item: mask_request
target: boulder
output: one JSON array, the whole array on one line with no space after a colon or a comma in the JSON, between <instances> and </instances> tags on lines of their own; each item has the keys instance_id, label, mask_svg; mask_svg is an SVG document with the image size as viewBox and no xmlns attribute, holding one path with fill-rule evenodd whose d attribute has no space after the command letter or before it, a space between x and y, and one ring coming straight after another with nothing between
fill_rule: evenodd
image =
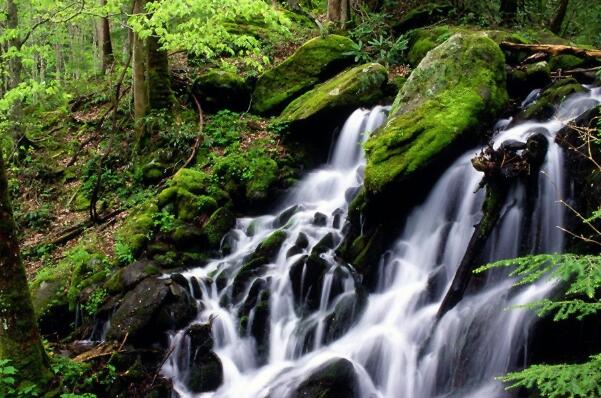
<instances>
[{"instance_id":1,"label":"boulder","mask_svg":"<svg viewBox=\"0 0 601 398\"><path fill-rule=\"evenodd\" d=\"M504 55L496 44L482 34L472 33L460 33L453 36L428 54L413 72L395 100L388 119L384 127L372 135L366 144L368 161L365 173L365 185L368 194L380 193L388 186L420 174L433 160L448 151L458 142L464 140L476 141L483 122L494 119L503 108L508 100L505 83Z\"/></svg>"},{"instance_id":2,"label":"boulder","mask_svg":"<svg viewBox=\"0 0 601 398\"><path fill-rule=\"evenodd\" d=\"M349 360L341 358L333 358L316 369L303 381L299 385L290 397L295 398L312 398L316 397L325 398L354 398L360 396L360 390L354 366Z\"/></svg>"},{"instance_id":3,"label":"boulder","mask_svg":"<svg viewBox=\"0 0 601 398\"><path fill-rule=\"evenodd\" d=\"M559 104L567 97L572 94L587 91L584 87L573 78L567 78L555 82L543 91L539 98L529 106L516 117L516 121L523 120L529 120L534 119L540 121L544 121L552 117Z\"/></svg>"},{"instance_id":4,"label":"boulder","mask_svg":"<svg viewBox=\"0 0 601 398\"><path fill-rule=\"evenodd\" d=\"M251 92L249 86L245 80L237 74L227 71L215 68L207 71L196 78L193 83L192 87L192 91L199 99L202 98L202 102L203 110L210 112L215 112L222 109L227 109L235 111L245 111L248 107L250 102Z\"/></svg>"},{"instance_id":5,"label":"boulder","mask_svg":"<svg viewBox=\"0 0 601 398\"><path fill-rule=\"evenodd\" d=\"M380 129L373 133L365 145L367 160L364 188L355 198L349 208L350 228L338 252L343 259L351 263L363 275L366 286L375 287L376 272L369 269L376 269L378 256L391 233L395 217L390 217L391 212L400 215L403 210L415 204L431 188L431 184L459 154L485 137L486 121L492 121L503 109L508 100L505 84L504 56L497 44L482 33L457 33L426 55L401 89L393 105L386 123Z\"/></svg>"},{"instance_id":6,"label":"boulder","mask_svg":"<svg viewBox=\"0 0 601 398\"><path fill-rule=\"evenodd\" d=\"M295 98L306 92L319 83L327 79L352 64L354 57L348 53L353 49L353 41L343 36L329 35L325 37L319 37L312 39L303 45L291 56L275 67L263 73L258 80L252 98L252 111L261 114L274 114L282 110Z\"/></svg>"},{"instance_id":7,"label":"boulder","mask_svg":"<svg viewBox=\"0 0 601 398\"><path fill-rule=\"evenodd\" d=\"M185 374L185 384L194 393L200 393L214 391L223 383L223 366L218 356L212 351L214 343L210 324L193 324L185 332L186 336L190 341L190 349L186 354L190 355L186 362L189 363L189 368Z\"/></svg>"},{"instance_id":8,"label":"boulder","mask_svg":"<svg viewBox=\"0 0 601 398\"><path fill-rule=\"evenodd\" d=\"M138 345L148 345L161 339L166 331L172 328L182 327L196 316L196 305L185 289L180 286L165 280L149 277L137 284L134 289L127 293L113 315L107 335L107 339L121 341L128 335L128 342Z\"/></svg>"},{"instance_id":9,"label":"boulder","mask_svg":"<svg viewBox=\"0 0 601 398\"><path fill-rule=\"evenodd\" d=\"M384 90L388 79L388 74L386 68L376 62L355 67L343 72L301 96L288 105L281 115L281 120L291 123L303 123L314 122L331 114L345 111L350 112L359 107L366 107L376 104L385 94Z\"/></svg>"}]
</instances>

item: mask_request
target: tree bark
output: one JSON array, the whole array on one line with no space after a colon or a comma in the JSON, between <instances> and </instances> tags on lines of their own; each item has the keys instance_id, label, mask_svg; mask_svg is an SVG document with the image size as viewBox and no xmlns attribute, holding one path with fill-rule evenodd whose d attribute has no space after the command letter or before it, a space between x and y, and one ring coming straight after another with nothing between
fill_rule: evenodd
<instances>
[{"instance_id":1,"label":"tree bark","mask_svg":"<svg viewBox=\"0 0 601 398\"><path fill-rule=\"evenodd\" d=\"M110 32L110 27L108 17L104 16L100 18L98 29L98 39L101 58L101 70L103 74L110 68L114 61L114 57ZM100 6L102 7L106 6L106 0L100 0Z\"/></svg>"},{"instance_id":2,"label":"tree bark","mask_svg":"<svg viewBox=\"0 0 601 398\"><path fill-rule=\"evenodd\" d=\"M518 0L502 0L500 9L503 22L506 24L511 24L515 22L518 9Z\"/></svg>"},{"instance_id":3,"label":"tree bark","mask_svg":"<svg viewBox=\"0 0 601 398\"><path fill-rule=\"evenodd\" d=\"M347 24L346 23L350 18L350 13L351 7L350 0L328 0L328 9L327 16L328 20L343 27Z\"/></svg>"},{"instance_id":4,"label":"tree bark","mask_svg":"<svg viewBox=\"0 0 601 398\"><path fill-rule=\"evenodd\" d=\"M156 36L150 36L147 41L147 75L148 97L148 102L150 110L163 110L171 108L173 102L173 94L171 90L171 84L169 72L168 57L168 53L162 49L159 40Z\"/></svg>"},{"instance_id":5,"label":"tree bark","mask_svg":"<svg viewBox=\"0 0 601 398\"><path fill-rule=\"evenodd\" d=\"M22 64L21 56L19 54L9 58L9 77L8 88L9 90L15 88L21 82ZM18 9L14 0L7 0L6 4L7 14L7 18L6 25L8 29L17 30L19 24ZM14 47L17 51L20 51L22 46L21 40L18 34L9 40L9 47Z\"/></svg>"},{"instance_id":6,"label":"tree bark","mask_svg":"<svg viewBox=\"0 0 601 398\"><path fill-rule=\"evenodd\" d=\"M143 135L143 126L141 121L146 114L148 103L148 98L146 88L145 76L146 62L144 41L134 31L133 36L132 50L133 52L133 85L134 107L134 115L139 136ZM144 8L145 0L134 0L133 13L137 14L142 12Z\"/></svg>"},{"instance_id":7,"label":"tree bark","mask_svg":"<svg viewBox=\"0 0 601 398\"><path fill-rule=\"evenodd\" d=\"M2 154L0 151L0 359L8 359L17 370L18 381L28 381L44 388L50 377L48 360L43 347L36 320L28 287L25 271L21 260L15 225L8 190L8 186Z\"/></svg>"},{"instance_id":8,"label":"tree bark","mask_svg":"<svg viewBox=\"0 0 601 398\"><path fill-rule=\"evenodd\" d=\"M560 3L556 13L552 20L551 20L549 28L553 33L558 34L560 33L562 25L566 15L569 3L569 0L560 0Z\"/></svg>"}]
</instances>

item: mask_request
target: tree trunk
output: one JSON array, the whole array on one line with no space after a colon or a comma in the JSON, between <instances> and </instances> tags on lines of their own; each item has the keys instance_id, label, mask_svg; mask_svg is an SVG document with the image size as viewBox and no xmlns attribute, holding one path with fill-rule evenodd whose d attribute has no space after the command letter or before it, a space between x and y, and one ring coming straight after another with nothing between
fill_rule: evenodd
<instances>
[{"instance_id":1,"label":"tree trunk","mask_svg":"<svg viewBox=\"0 0 601 398\"><path fill-rule=\"evenodd\" d=\"M350 0L328 0L328 9L327 16L328 20L343 27L350 18L350 11L351 9Z\"/></svg>"},{"instance_id":2,"label":"tree trunk","mask_svg":"<svg viewBox=\"0 0 601 398\"><path fill-rule=\"evenodd\" d=\"M9 79L8 88L9 90L14 88L21 82L22 64L22 60L20 54L9 57ZM7 18L6 25L8 29L14 30L18 29L19 22L17 5L13 0L7 0L6 5ZM14 47L18 53L21 49L22 45L19 35L15 35L12 39L9 40L9 47Z\"/></svg>"},{"instance_id":3,"label":"tree trunk","mask_svg":"<svg viewBox=\"0 0 601 398\"><path fill-rule=\"evenodd\" d=\"M553 33L558 34L560 33L562 25L566 15L569 3L569 0L560 0L560 3L556 13L551 22L549 28Z\"/></svg>"},{"instance_id":4,"label":"tree trunk","mask_svg":"<svg viewBox=\"0 0 601 398\"><path fill-rule=\"evenodd\" d=\"M506 24L511 24L515 23L518 9L518 0L502 0L500 9L503 22Z\"/></svg>"},{"instance_id":5,"label":"tree trunk","mask_svg":"<svg viewBox=\"0 0 601 398\"><path fill-rule=\"evenodd\" d=\"M158 38L155 36L150 36L147 41L147 75L148 97L148 102L150 110L162 110L171 108L173 102L173 94L171 90L171 83L169 74L168 55L166 51L161 48Z\"/></svg>"},{"instance_id":6,"label":"tree trunk","mask_svg":"<svg viewBox=\"0 0 601 398\"><path fill-rule=\"evenodd\" d=\"M134 107L134 114L139 135L143 134L143 127L141 120L146 114L148 102L145 79L146 60L145 53L145 46L143 40L134 31L132 47L133 55L133 85ZM143 12L145 0L134 0L133 14L137 14Z\"/></svg>"},{"instance_id":7,"label":"tree trunk","mask_svg":"<svg viewBox=\"0 0 601 398\"><path fill-rule=\"evenodd\" d=\"M19 381L28 381L44 387L50 376L47 357L43 348L36 320L28 287L25 271L21 261L14 220L10 203L7 179L2 154L0 151L0 359L9 359L11 365L17 368Z\"/></svg>"},{"instance_id":8,"label":"tree trunk","mask_svg":"<svg viewBox=\"0 0 601 398\"><path fill-rule=\"evenodd\" d=\"M110 27L108 17L105 16L100 18L98 29L98 39L101 58L101 70L103 74L110 68L114 61L114 58L112 44L110 33ZM106 0L100 0L100 6L102 7L106 6Z\"/></svg>"}]
</instances>

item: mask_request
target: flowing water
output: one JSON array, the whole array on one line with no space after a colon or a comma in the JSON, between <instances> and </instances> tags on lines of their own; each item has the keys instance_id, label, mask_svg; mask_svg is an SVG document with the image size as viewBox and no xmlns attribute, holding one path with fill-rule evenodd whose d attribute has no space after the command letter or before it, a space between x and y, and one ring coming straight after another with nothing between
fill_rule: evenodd
<instances>
[{"instance_id":1,"label":"flowing water","mask_svg":"<svg viewBox=\"0 0 601 398\"><path fill-rule=\"evenodd\" d=\"M370 111L357 109L343 127L327 166L304 177L272 215L238 219L236 228L225 238L232 253L184 274L192 287L197 280L202 296L197 322L212 322L216 353L224 365L224 383L217 391L194 396L185 386L190 342L182 330L170 337L173 351L162 372L173 380L176 393L182 397L287 397L313 371L332 359L345 358L353 363L357 380L357 395L361 397L414 398L445 397L503 397L508 395L494 378L524 363L528 331L535 317L526 310L505 310L510 306L546 296L552 287L552 283L543 283L516 290L503 272L491 272L477 291L471 291L437 323L436 314L480 218L484 194L476 189L482 177L469 162L479 149L470 150L455 161L434 185L427 199L413 210L404 222L404 230L380 261L378 288L364 300L354 271L349 266L337 263L332 249L320 255L328 266L320 279L318 301L312 306L295 298L295 287L291 279L299 259L329 233L335 242L342 240L349 199L361 184L364 161L360 143L385 120L387 108L377 107ZM563 225L564 206L557 202L570 193L564 172L562 149L555 142L555 136L567 122L596 106L601 100L601 90L594 89L587 93L575 95L564 102L549 121L520 123L512 126L509 120L499 122L494 139L495 148L508 139L524 141L533 133L544 133L550 145L539 179L534 208L526 212L529 191L519 184L513 187L505 203L500 220L486 248L486 260L509 258L530 252L560 252L563 247L563 235L556 226ZM287 237L275 259L236 294L231 282L247 257L268 236L279 228L285 229ZM255 309L248 311L243 328L239 323L247 300L256 292L254 287L267 289L269 318L260 317ZM355 322L337 334L332 332L332 315L351 302L351 308L363 308ZM312 271L305 265L300 276L300 297L308 299L314 292L305 290ZM253 336L253 322L265 321L266 341L260 345ZM287 256L300 235L306 236L308 244L300 253ZM230 276L227 283L219 283L219 274ZM347 312L343 315L350 318L355 311Z\"/></svg>"}]
</instances>

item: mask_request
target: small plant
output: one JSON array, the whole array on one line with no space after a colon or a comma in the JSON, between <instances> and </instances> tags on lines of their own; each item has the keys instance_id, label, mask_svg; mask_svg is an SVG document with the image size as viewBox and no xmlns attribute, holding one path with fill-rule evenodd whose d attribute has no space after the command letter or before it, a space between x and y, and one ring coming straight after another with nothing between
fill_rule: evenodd
<instances>
[{"instance_id":1,"label":"small plant","mask_svg":"<svg viewBox=\"0 0 601 398\"><path fill-rule=\"evenodd\" d=\"M127 243L122 241L123 240L118 240L115 245L114 249L117 260L120 265L126 265L132 263L135 259L134 252L132 248Z\"/></svg>"},{"instance_id":2,"label":"small plant","mask_svg":"<svg viewBox=\"0 0 601 398\"><path fill-rule=\"evenodd\" d=\"M24 398L39 397L39 390L37 386L33 384L27 384L17 385L17 369L11 365L10 360L4 359L0 361L0 397L13 398Z\"/></svg>"},{"instance_id":3,"label":"small plant","mask_svg":"<svg viewBox=\"0 0 601 398\"><path fill-rule=\"evenodd\" d=\"M89 297L87 301L82 305L82 307L86 314L90 316L94 316L100 307L104 302L108 295L107 291L104 289L96 289Z\"/></svg>"},{"instance_id":4,"label":"small plant","mask_svg":"<svg viewBox=\"0 0 601 398\"><path fill-rule=\"evenodd\" d=\"M155 215L153 219L153 225L158 228L161 232L166 233L174 230L176 226L176 217L172 214L165 210L163 210Z\"/></svg>"}]
</instances>

